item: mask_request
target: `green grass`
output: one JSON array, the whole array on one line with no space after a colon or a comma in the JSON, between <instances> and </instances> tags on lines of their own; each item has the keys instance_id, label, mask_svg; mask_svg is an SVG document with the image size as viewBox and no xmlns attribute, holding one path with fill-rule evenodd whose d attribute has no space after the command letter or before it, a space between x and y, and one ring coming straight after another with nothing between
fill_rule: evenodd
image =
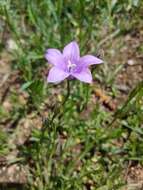
<instances>
[{"instance_id":1,"label":"green grass","mask_svg":"<svg viewBox=\"0 0 143 190\"><path fill-rule=\"evenodd\" d=\"M102 0L60 0L56 1L48 0L26 0L20 1L1 0L0 3L1 29L1 50L5 51L6 44L3 38L5 32L8 38L12 39L18 47L8 52L12 58L12 69L20 71L18 76L21 92L27 94L27 102L24 106L18 99L20 94L15 90L9 94L14 109L9 114L1 105L0 110L0 119L9 118L13 121L23 118L27 119L30 114L43 119L42 129L33 129L30 139L25 145L18 147L20 151L19 158L23 158L19 162L29 167L28 180L25 189L36 190L84 190L88 189L99 190L121 190L126 183L124 178L124 174L130 160L134 163L138 163L143 164L143 144L142 137L143 133L142 126L143 121L142 117L143 113L143 82L136 85L128 95L127 102L120 102L120 108L114 113L108 110L98 101L94 102L94 87L75 81L70 81L70 94L63 107L60 105L67 93L67 86L66 82L56 85L47 84L46 80L47 64L44 57L45 50L50 47L62 49L69 41L76 40L80 45L81 49L81 53L100 54L105 63L93 70L93 75L95 80L95 84L106 90L109 94L115 98L118 93L115 82L117 74L123 69L121 65L117 66L108 62L110 59L108 52L104 46L105 44L112 50L112 43L114 39L119 37L124 38L126 35L140 27L142 21L141 16L143 5L142 1L136 0L118 1ZM7 143L7 131L0 131L0 155L6 155L9 151ZM57 114L52 121L54 107L56 104ZM44 108L47 111L48 119L44 115ZM137 49L141 52L142 46ZM50 107L46 105L47 101Z\"/></svg>"}]
</instances>

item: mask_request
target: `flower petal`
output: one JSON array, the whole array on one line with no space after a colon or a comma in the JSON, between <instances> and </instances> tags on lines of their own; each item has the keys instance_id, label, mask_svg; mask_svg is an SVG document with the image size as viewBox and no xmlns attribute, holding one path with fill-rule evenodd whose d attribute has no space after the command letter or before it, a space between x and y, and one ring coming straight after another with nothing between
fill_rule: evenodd
<instances>
[{"instance_id":1,"label":"flower petal","mask_svg":"<svg viewBox=\"0 0 143 190\"><path fill-rule=\"evenodd\" d=\"M79 64L82 64L84 66L88 66L96 64L100 64L104 62L100 59L94 56L90 55L86 55L82 57L81 57L79 61Z\"/></svg>"},{"instance_id":2,"label":"flower petal","mask_svg":"<svg viewBox=\"0 0 143 190\"><path fill-rule=\"evenodd\" d=\"M63 50L63 54L65 58L70 60L74 62L75 61L79 60L80 54L79 48L78 44L74 41L65 46Z\"/></svg>"},{"instance_id":3,"label":"flower petal","mask_svg":"<svg viewBox=\"0 0 143 190\"><path fill-rule=\"evenodd\" d=\"M56 67L52 67L49 72L47 79L48 82L55 83L60 82L69 76L69 73L67 73L60 69Z\"/></svg>"},{"instance_id":4,"label":"flower petal","mask_svg":"<svg viewBox=\"0 0 143 190\"><path fill-rule=\"evenodd\" d=\"M62 54L58 49L48 49L46 52L45 57L48 61L49 63L60 68L63 68L65 66L65 62Z\"/></svg>"},{"instance_id":5,"label":"flower petal","mask_svg":"<svg viewBox=\"0 0 143 190\"><path fill-rule=\"evenodd\" d=\"M83 68L81 72L72 73L72 77L73 76L83 82L90 83L92 83L92 76L90 70L88 68L84 68L84 70Z\"/></svg>"}]
</instances>

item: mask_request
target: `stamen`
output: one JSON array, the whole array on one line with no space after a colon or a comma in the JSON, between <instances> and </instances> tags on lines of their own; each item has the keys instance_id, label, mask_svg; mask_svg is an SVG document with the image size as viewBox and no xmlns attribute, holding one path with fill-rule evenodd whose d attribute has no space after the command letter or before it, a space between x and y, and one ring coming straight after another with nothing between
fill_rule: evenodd
<instances>
[{"instance_id":1,"label":"stamen","mask_svg":"<svg viewBox=\"0 0 143 190\"><path fill-rule=\"evenodd\" d=\"M77 65L70 62L72 61L68 60L68 66L67 67L69 72L71 72L76 66Z\"/></svg>"}]
</instances>

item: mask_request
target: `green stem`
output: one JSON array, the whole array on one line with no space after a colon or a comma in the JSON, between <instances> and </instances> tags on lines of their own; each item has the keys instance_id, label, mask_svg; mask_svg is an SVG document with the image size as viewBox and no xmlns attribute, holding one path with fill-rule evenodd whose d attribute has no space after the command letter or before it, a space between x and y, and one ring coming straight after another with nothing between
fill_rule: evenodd
<instances>
[{"instance_id":1,"label":"green stem","mask_svg":"<svg viewBox=\"0 0 143 190\"><path fill-rule=\"evenodd\" d=\"M59 115L60 115L60 108L64 106L68 99L70 95L70 82L71 81L67 80L67 93L63 101L60 106L61 107L57 107L54 114L53 115L53 116L50 123L52 124L55 118Z\"/></svg>"},{"instance_id":2,"label":"green stem","mask_svg":"<svg viewBox=\"0 0 143 190\"><path fill-rule=\"evenodd\" d=\"M67 93L63 101L59 107L56 107L56 108L52 117L50 121L49 119L48 125L50 126L53 125L55 118L61 115L60 111L61 107L63 107L67 101L70 95L70 82L71 81L67 80ZM47 128L46 124L43 128L41 138L41 142L43 142L42 138L43 140L45 133L45 132ZM56 126L54 129L55 134L56 132L56 128L55 130Z\"/></svg>"},{"instance_id":3,"label":"green stem","mask_svg":"<svg viewBox=\"0 0 143 190\"><path fill-rule=\"evenodd\" d=\"M64 106L67 101L70 95L70 82L71 81L67 80L67 94L64 100L61 105L63 106L63 104Z\"/></svg>"}]
</instances>

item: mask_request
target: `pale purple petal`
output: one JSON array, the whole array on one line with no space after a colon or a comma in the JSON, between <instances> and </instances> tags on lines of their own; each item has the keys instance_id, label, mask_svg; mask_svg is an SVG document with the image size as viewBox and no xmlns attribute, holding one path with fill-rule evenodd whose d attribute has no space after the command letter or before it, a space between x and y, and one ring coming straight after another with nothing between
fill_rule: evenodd
<instances>
[{"instance_id":1,"label":"pale purple petal","mask_svg":"<svg viewBox=\"0 0 143 190\"><path fill-rule=\"evenodd\" d=\"M86 55L82 57L81 57L79 61L79 64L82 64L84 66L88 66L96 64L100 64L104 62L100 59L94 56L90 55Z\"/></svg>"},{"instance_id":2,"label":"pale purple petal","mask_svg":"<svg viewBox=\"0 0 143 190\"><path fill-rule=\"evenodd\" d=\"M78 60L79 60L80 54L79 47L77 43L73 41L74 42L72 42L65 46L63 50L63 54L65 58L70 60L74 62Z\"/></svg>"},{"instance_id":3,"label":"pale purple petal","mask_svg":"<svg viewBox=\"0 0 143 190\"><path fill-rule=\"evenodd\" d=\"M69 73L67 73L60 69L56 67L52 67L49 72L47 79L48 82L55 83L60 82L69 76Z\"/></svg>"},{"instance_id":4,"label":"pale purple petal","mask_svg":"<svg viewBox=\"0 0 143 190\"><path fill-rule=\"evenodd\" d=\"M65 63L64 58L60 51L56 49L48 49L46 52L45 57L49 63L60 68L64 68L65 67Z\"/></svg>"},{"instance_id":5,"label":"pale purple petal","mask_svg":"<svg viewBox=\"0 0 143 190\"><path fill-rule=\"evenodd\" d=\"M61 55L62 53L61 54L60 50L52 48L48 49L46 52L51 54L54 55Z\"/></svg>"},{"instance_id":6,"label":"pale purple petal","mask_svg":"<svg viewBox=\"0 0 143 190\"><path fill-rule=\"evenodd\" d=\"M87 68L84 69L80 72L71 73L73 74L71 75L83 82L88 83L92 83L92 76L90 70Z\"/></svg>"}]
</instances>

